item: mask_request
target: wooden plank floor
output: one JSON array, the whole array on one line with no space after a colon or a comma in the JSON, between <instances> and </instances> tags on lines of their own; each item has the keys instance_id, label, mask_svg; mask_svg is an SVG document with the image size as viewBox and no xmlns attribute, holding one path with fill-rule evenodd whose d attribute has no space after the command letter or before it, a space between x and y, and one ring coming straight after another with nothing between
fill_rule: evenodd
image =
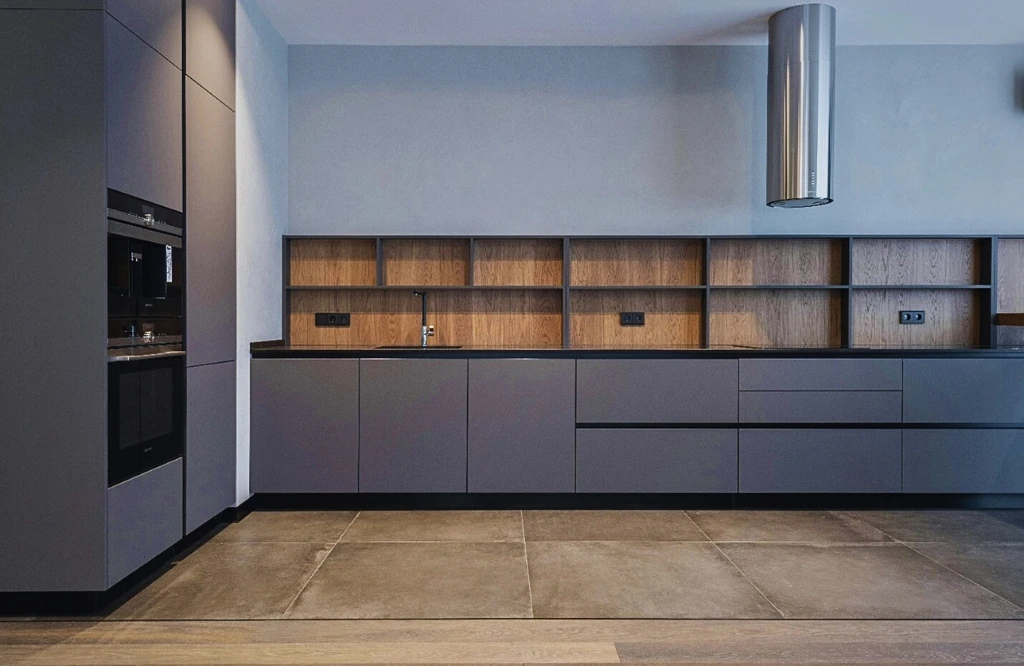
<instances>
[{"instance_id":1,"label":"wooden plank floor","mask_svg":"<svg viewBox=\"0 0 1024 666\"><path fill-rule=\"evenodd\" d=\"M106 665L231 664L439 664L443 663L520 664L565 663L806 664L887 664L1024 663L1024 621L863 621L521 620L337 620L315 621L269 620L265 621L136 621L0 622L0 664Z\"/></svg>"}]
</instances>

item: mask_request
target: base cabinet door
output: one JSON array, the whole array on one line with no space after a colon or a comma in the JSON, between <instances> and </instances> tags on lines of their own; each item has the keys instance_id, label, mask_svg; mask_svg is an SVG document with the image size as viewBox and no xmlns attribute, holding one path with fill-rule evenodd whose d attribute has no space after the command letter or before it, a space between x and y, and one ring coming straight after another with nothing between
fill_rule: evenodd
<instances>
[{"instance_id":1,"label":"base cabinet door","mask_svg":"<svg viewBox=\"0 0 1024 666\"><path fill-rule=\"evenodd\" d=\"M182 539L183 461L179 458L114 486L107 490L108 589Z\"/></svg>"},{"instance_id":2,"label":"base cabinet door","mask_svg":"<svg viewBox=\"0 0 1024 666\"><path fill-rule=\"evenodd\" d=\"M236 459L236 377L234 361L203 366L188 368L186 381L187 393L187 412L185 477L186 481L185 526L186 534L191 532L235 503Z\"/></svg>"},{"instance_id":3,"label":"base cabinet door","mask_svg":"<svg viewBox=\"0 0 1024 666\"><path fill-rule=\"evenodd\" d=\"M904 364L904 423L958 423L1024 425L1024 359L905 359Z\"/></svg>"},{"instance_id":4,"label":"base cabinet door","mask_svg":"<svg viewBox=\"0 0 1024 666\"><path fill-rule=\"evenodd\" d=\"M360 433L359 492L402 493L444 493L467 491L467 383L468 361L464 359L370 359L361 361L360 380Z\"/></svg>"},{"instance_id":5,"label":"base cabinet door","mask_svg":"<svg viewBox=\"0 0 1024 666\"><path fill-rule=\"evenodd\" d=\"M739 433L739 491L743 493L897 493L901 491L901 431L897 429L828 430L824 429L741 429Z\"/></svg>"},{"instance_id":6,"label":"base cabinet door","mask_svg":"<svg viewBox=\"0 0 1024 666\"><path fill-rule=\"evenodd\" d=\"M501 493L574 492L575 416L575 361L564 359L471 359L469 365L468 410L468 492Z\"/></svg>"},{"instance_id":7,"label":"base cabinet door","mask_svg":"<svg viewBox=\"0 0 1024 666\"><path fill-rule=\"evenodd\" d=\"M733 429L655 429L604 428L577 430L577 492L588 493L735 493L737 488L737 431Z\"/></svg>"},{"instance_id":8,"label":"base cabinet door","mask_svg":"<svg viewBox=\"0 0 1024 666\"><path fill-rule=\"evenodd\" d=\"M359 359L258 359L251 362L250 391L250 486L253 493L352 493L358 491L359 423Z\"/></svg>"},{"instance_id":9,"label":"base cabinet door","mask_svg":"<svg viewBox=\"0 0 1024 666\"><path fill-rule=\"evenodd\" d=\"M903 433L903 474L904 492L914 493L1016 494L1024 492L1024 430L1014 429L909 429Z\"/></svg>"}]
</instances>

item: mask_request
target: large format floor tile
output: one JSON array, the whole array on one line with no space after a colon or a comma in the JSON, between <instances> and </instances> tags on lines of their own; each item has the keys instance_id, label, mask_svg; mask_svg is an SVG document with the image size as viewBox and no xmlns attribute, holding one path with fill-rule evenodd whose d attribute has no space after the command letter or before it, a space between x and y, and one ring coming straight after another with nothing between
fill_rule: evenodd
<instances>
[{"instance_id":1,"label":"large format floor tile","mask_svg":"<svg viewBox=\"0 0 1024 666\"><path fill-rule=\"evenodd\" d=\"M916 542L946 542L967 543L990 542L1024 542L1024 511L948 511L934 510L930 511L868 511L848 512L853 516L879 529L899 541Z\"/></svg>"},{"instance_id":2,"label":"large format floor tile","mask_svg":"<svg viewBox=\"0 0 1024 666\"><path fill-rule=\"evenodd\" d=\"M542 542L527 542L535 618L778 618L778 614L771 605L711 543L621 542Z\"/></svg>"},{"instance_id":3,"label":"large format floor tile","mask_svg":"<svg viewBox=\"0 0 1024 666\"><path fill-rule=\"evenodd\" d=\"M440 541L487 542L522 541L523 536L521 511L365 511L360 513L342 540L348 542L394 542L411 541L415 542Z\"/></svg>"},{"instance_id":4,"label":"large format floor tile","mask_svg":"<svg viewBox=\"0 0 1024 666\"><path fill-rule=\"evenodd\" d=\"M523 511L526 540L531 541L707 541L706 537L684 511L629 511L574 510L570 511Z\"/></svg>"},{"instance_id":5,"label":"large format floor tile","mask_svg":"<svg viewBox=\"0 0 1024 666\"><path fill-rule=\"evenodd\" d=\"M1018 610L997 596L900 544L842 545L749 544L733 543L719 545L729 557L787 618L826 619L955 619L1024 618Z\"/></svg>"},{"instance_id":6,"label":"large format floor tile","mask_svg":"<svg viewBox=\"0 0 1024 666\"><path fill-rule=\"evenodd\" d=\"M931 543L917 544L913 543L907 545L930 558L989 589L1018 606L1024 607L1024 544L965 544Z\"/></svg>"},{"instance_id":7,"label":"large format floor tile","mask_svg":"<svg viewBox=\"0 0 1024 666\"><path fill-rule=\"evenodd\" d=\"M251 513L238 523L230 525L214 537L213 541L226 542L300 542L321 543L336 542L350 525L357 513L344 511L330 512L296 511L262 511Z\"/></svg>"},{"instance_id":8,"label":"large format floor tile","mask_svg":"<svg viewBox=\"0 0 1024 666\"><path fill-rule=\"evenodd\" d=\"M852 517L837 513L822 511L737 511L688 511L691 518L713 541L734 542L874 542L891 541L882 532Z\"/></svg>"},{"instance_id":9,"label":"large format floor tile","mask_svg":"<svg viewBox=\"0 0 1024 666\"><path fill-rule=\"evenodd\" d=\"M280 617L329 552L333 544L287 543L234 543L210 542L111 614L113 619L255 619Z\"/></svg>"},{"instance_id":10,"label":"large format floor tile","mask_svg":"<svg viewBox=\"0 0 1024 666\"><path fill-rule=\"evenodd\" d=\"M524 546L521 542L491 543L351 543L341 542L313 577L288 613L291 618L374 618L390 619L445 618L526 618L531 616L529 584Z\"/></svg>"}]
</instances>

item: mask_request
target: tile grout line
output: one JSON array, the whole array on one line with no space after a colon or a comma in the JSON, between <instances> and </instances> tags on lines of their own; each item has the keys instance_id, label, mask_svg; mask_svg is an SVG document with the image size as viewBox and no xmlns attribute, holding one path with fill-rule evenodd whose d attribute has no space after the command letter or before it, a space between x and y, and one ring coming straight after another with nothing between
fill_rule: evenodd
<instances>
[{"instance_id":1,"label":"tile grout line","mask_svg":"<svg viewBox=\"0 0 1024 666\"><path fill-rule=\"evenodd\" d=\"M716 549L740 574L771 606L778 614L780 618L784 620L788 619L787 617L747 575L720 547L715 541L711 540L709 536L690 515L688 511L683 512Z\"/></svg>"},{"instance_id":2,"label":"tile grout line","mask_svg":"<svg viewBox=\"0 0 1024 666\"><path fill-rule=\"evenodd\" d=\"M530 573L529 561L527 544L525 534L525 520L524 513L521 509L520 512L521 524L523 537L524 557L527 568L527 575L528 595L530 607L530 619L536 619L532 592L532 583Z\"/></svg>"},{"instance_id":3,"label":"tile grout line","mask_svg":"<svg viewBox=\"0 0 1024 666\"><path fill-rule=\"evenodd\" d=\"M319 562L293 599L282 613L280 617L275 619L286 619L285 617L297 601L312 579L327 560L339 544L344 536L358 519L362 512L360 510L353 518L343 531L331 548L321 561Z\"/></svg>"}]
</instances>

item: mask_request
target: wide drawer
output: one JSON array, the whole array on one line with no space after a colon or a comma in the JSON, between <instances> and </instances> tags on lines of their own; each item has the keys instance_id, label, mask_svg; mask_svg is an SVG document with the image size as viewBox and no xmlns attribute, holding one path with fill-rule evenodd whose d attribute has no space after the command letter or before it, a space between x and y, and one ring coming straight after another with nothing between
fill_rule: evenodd
<instances>
[{"instance_id":1,"label":"wide drawer","mask_svg":"<svg viewBox=\"0 0 1024 666\"><path fill-rule=\"evenodd\" d=\"M732 429L578 429L576 436L576 491L587 493L734 493L737 489L736 467L737 461L737 431Z\"/></svg>"},{"instance_id":2,"label":"wide drawer","mask_svg":"<svg viewBox=\"0 0 1024 666\"><path fill-rule=\"evenodd\" d=\"M903 481L904 493L1024 493L1024 430L948 429L944 430L908 429L903 432Z\"/></svg>"},{"instance_id":3,"label":"wide drawer","mask_svg":"<svg viewBox=\"0 0 1024 666\"><path fill-rule=\"evenodd\" d=\"M814 429L740 429L739 434L739 491L743 493L898 493L901 489L901 431L889 429L842 430Z\"/></svg>"},{"instance_id":4,"label":"wide drawer","mask_svg":"<svg viewBox=\"0 0 1024 666\"><path fill-rule=\"evenodd\" d=\"M897 424L901 422L902 404L901 393L897 391L745 391L739 393L739 409L740 421L744 423L892 423Z\"/></svg>"},{"instance_id":5,"label":"wide drawer","mask_svg":"<svg viewBox=\"0 0 1024 666\"><path fill-rule=\"evenodd\" d=\"M739 390L746 391L898 391L902 389L902 359L740 359L739 364Z\"/></svg>"},{"instance_id":6,"label":"wide drawer","mask_svg":"<svg viewBox=\"0 0 1024 666\"><path fill-rule=\"evenodd\" d=\"M180 458L109 488L107 494L108 530L108 588L118 582L179 541L183 535L183 479L182 462Z\"/></svg>"},{"instance_id":7,"label":"wide drawer","mask_svg":"<svg viewBox=\"0 0 1024 666\"><path fill-rule=\"evenodd\" d=\"M905 359L904 364L904 421L910 423L937 423L1024 424L1024 359Z\"/></svg>"},{"instance_id":8,"label":"wide drawer","mask_svg":"<svg viewBox=\"0 0 1024 666\"><path fill-rule=\"evenodd\" d=\"M577 362L576 418L579 423L735 423L737 416L738 369L736 360L683 360L673 359L637 360L581 360Z\"/></svg>"}]
</instances>

